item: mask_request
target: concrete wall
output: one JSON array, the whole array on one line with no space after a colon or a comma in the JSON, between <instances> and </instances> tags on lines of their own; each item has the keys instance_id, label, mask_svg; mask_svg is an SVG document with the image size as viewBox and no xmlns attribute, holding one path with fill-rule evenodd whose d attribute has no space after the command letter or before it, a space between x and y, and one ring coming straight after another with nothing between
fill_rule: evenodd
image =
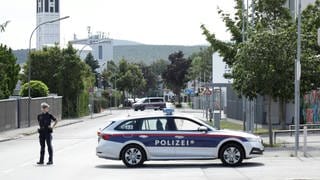
<instances>
[{"instance_id":1,"label":"concrete wall","mask_svg":"<svg viewBox=\"0 0 320 180\"><path fill-rule=\"evenodd\" d=\"M10 100L0 100L0 131L11 129L13 129L17 127L17 111L16 113L17 107L17 102L18 101L9 99Z\"/></svg>"},{"instance_id":2,"label":"concrete wall","mask_svg":"<svg viewBox=\"0 0 320 180\"><path fill-rule=\"evenodd\" d=\"M3 131L18 128L28 127L28 98L19 98L15 99L12 99L0 100L0 131ZM50 106L50 113L54 115L57 119L61 119L62 115L62 97L58 96L48 96L50 97L32 98L30 106L31 115L30 120L31 125L35 125L38 123L37 120L37 116L41 111L40 104L43 102L47 102Z\"/></svg>"}]
</instances>

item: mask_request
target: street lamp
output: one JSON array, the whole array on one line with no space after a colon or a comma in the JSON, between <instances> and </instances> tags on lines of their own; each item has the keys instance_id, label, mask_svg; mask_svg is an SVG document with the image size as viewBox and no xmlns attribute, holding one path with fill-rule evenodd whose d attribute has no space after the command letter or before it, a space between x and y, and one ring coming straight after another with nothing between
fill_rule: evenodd
<instances>
[{"instance_id":1,"label":"street lamp","mask_svg":"<svg viewBox=\"0 0 320 180\"><path fill-rule=\"evenodd\" d=\"M70 17L71 16L65 16L65 17L54 19L47 21L41 23L35 27L30 36L29 43L29 50L28 52L30 60L29 64L28 73L28 126L29 128L31 124L30 113L31 115L30 111L31 97L30 81L31 79L31 60L30 56L31 52L31 43L32 37L34 33L39 27L43 25L52 23L66 19Z\"/></svg>"}]
</instances>

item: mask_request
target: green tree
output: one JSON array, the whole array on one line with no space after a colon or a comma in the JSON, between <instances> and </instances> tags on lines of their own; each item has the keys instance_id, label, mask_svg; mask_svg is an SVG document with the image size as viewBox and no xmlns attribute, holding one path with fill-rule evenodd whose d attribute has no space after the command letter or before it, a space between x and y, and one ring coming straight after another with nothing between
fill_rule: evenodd
<instances>
[{"instance_id":1,"label":"green tree","mask_svg":"<svg viewBox=\"0 0 320 180\"><path fill-rule=\"evenodd\" d=\"M75 50L70 43L67 48L61 50L59 47L44 48L43 50L37 51L32 52L26 65L24 71L24 79L26 79L28 72L28 67L31 59L32 66L31 79L35 80L39 80L45 83L49 88L51 92L63 96L63 117L75 117L80 115L85 112L83 109L87 110L88 100L87 95L89 91L89 88L92 88L94 83L94 77L89 66L81 60L77 54ZM80 100L87 101L82 103Z\"/></svg>"},{"instance_id":2,"label":"green tree","mask_svg":"<svg viewBox=\"0 0 320 180\"><path fill-rule=\"evenodd\" d=\"M155 75L160 76L161 76L166 69L168 64L169 64L169 61L167 60L160 59L155 61L150 65L151 70Z\"/></svg>"},{"instance_id":3,"label":"green tree","mask_svg":"<svg viewBox=\"0 0 320 180\"><path fill-rule=\"evenodd\" d=\"M302 23L302 50L301 69L302 69L301 73L303 80L301 84L301 92L305 92L316 89L320 86L320 56L319 58L320 51L320 47L317 43L317 35L318 37L317 31L320 26L320 0L318 0L313 4L308 5L302 13L302 19L301 17Z\"/></svg>"},{"instance_id":4,"label":"green tree","mask_svg":"<svg viewBox=\"0 0 320 180\"><path fill-rule=\"evenodd\" d=\"M31 59L32 64L31 68L31 79L38 80L39 80L45 83L49 88L52 93L59 93L59 86L57 86L61 79L59 79L59 74L61 73L58 68L61 67L64 60L62 53L59 47L58 46L54 46L54 47L47 48L49 47L44 47L43 49L39 51L35 51L31 52L29 59ZM22 80L23 82L27 82L29 69L30 60L28 60L23 68L24 69L24 73L22 76Z\"/></svg>"},{"instance_id":5,"label":"green tree","mask_svg":"<svg viewBox=\"0 0 320 180\"><path fill-rule=\"evenodd\" d=\"M119 64L119 71L117 75L117 82L116 80L117 88L121 91L122 91L124 96L125 96L125 92L127 92L131 94L135 97L138 93L139 90L145 86L145 80L141 71L137 65L129 63L126 60L122 59Z\"/></svg>"},{"instance_id":6,"label":"green tree","mask_svg":"<svg viewBox=\"0 0 320 180\"><path fill-rule=\"evenodd\" d=\"M49 92L47 85L40 81L36 80L32 80L31 82L30 80L30 95L32 98L39 97L44 97L48 96ZM24 83L26 84L23 84L20 91L20 95L26 97L28 96L29 83Z\"/></svg>"},{"instance_id":7,"label":"green tree","mask_svg":"<svg viewBox=\"0 0 320 180\"><path fill-rule=\"evenodd\" d=\"M190 60L184 58L184 55L182 51L181 51L170 54L168 58L171 63L167 65L167 69L163 72L162 77L164 81L166 86L174 92L178 99L178 104L182 103L181 102L180 95L182 89L185 88L186 84L188 80L187 76L189 67L190 67Z\"/></svg>"},{"instance_id":8,"label":"green tree","mask_svg":"<svg viewBox=\"0 0 320 180\"><path fill-rule=\"evenodd\" d=\"M70 117L74 117L77 116L77 100L80 94L85 90L89 88L88 86L86 89L85 85L84 80L91 77L86 77L86 75L90 75L88 66L83 62L82 62L80 58L77 54L75 50L70 43L67 48L62 50L62 55L64 60L62 64L59 68L60 73L59 74L59 79L64 79L58 83L59 89L64 98L63 99L63 103L67 106L63 109L64 114ZM88 83L89 86L93 84Z\"/></svg>"},{"instance_id":9,"label":"green tree","mask_svg":"<svg viewBox=\"0 0 320 180\"><path fill-rule=\"evenodd\" d=\"M16 58L13 54L11 49L6 46L1 44L0 47L0 99L4 99L9 97L12 93L15 87L18 80L18 75L20 70L20 66L16 63L17 59Z\"/></svg>"},{"instance_id":10,"label":"green tree","mask_svg":"<svg viewBox=\"0 0 320 180\"><path fill-rule=\"evenodd\" d=\"M293 99L294 79L294 63L296 51L296 41L295 26L290 26L292 27L277 28L276 32L268 31L263 31L252 35L250 39L242 45L236 57L237 60L232 69L233 80L233 86L239 93L251 99L255 98L258 94L264 96L268 96L268 108L270 112L271 104L271 99L279 100L280 104L279 109L280 123L284 128L286 124L285 119L285 103L292 99ZM271 125L271 113L268 114L269 125Z\"/></svg>"},{"instance_id":11,"label":"green tree","mask_svg":"<svg viewBox=\"0 0 320 180\"><path fill-rule=\"evenodd\" d=\"M280 104L281 124L285 124L285 118L283 118L283 104L292 97L293 93L292 74L290 74L291 64L293 68L294 52L295 48L292 43L291 38L295 37L292 33L285 30L287 28L294 29L293 22L288 9L284 7L285 0L271 0L267 1L259 0L254 1L255 12L248 17L242 16L248 12L242 10L243 5L242 0L236 0L236 12L233 19L229 14L225 13L220 9L219 12L228 29L231 33L231 42L226 42L216 39L215 35L210 33L203 24L201 27L205 36L210 43L214 51L218 51L221 56L223 56L223 60L232 68L231 74L227 74L226 77L233 78L234 82L234 89L241 95L251 98L255 97L259 94L269 96L268 121L269 127L270 143L272 146L272 125L270 115L270 108L271 98L280 99ZM252 25L248 23L250 17L255 21ZM289 40L288 44L285 42L279 42L279 40ZM247 32L242 34L242 26ZM270 82L272 76L276 81ZM246 38L249 42L243 42ZM292 37L288 37L288 35L293 35ZM269 50L276 50L272 52ZM287 66L289 69L285 69Z\"/></svg>"},{"instance_id":12,"label":"green tree","mask_svg":"<svg viewBox=\"0 0 320 180\"><path fill-rule=\"evenodd\" d=\"M152 94L156 94L154 93L157 89L158 79L158 77L152 70L151 66L148 66L142 62L141 62L137 64L137 65L141 71L145 80L145 86L137 89L137 95L144 96L155 96Z\"/></svg>"},{"instance_id":13,"label":"green tree","mask_svg":"<svg viewBox=\"0 0 320 180\"><path fill-rule=\"evenodd\" d=\"M100 67L99 64L99 62L95 59L94 58L91 52L89 52L86 57L85 59L85 63L89 65L90 66L93 73L97 73L96 69Z\"/></svg>"},{"instance_id":14,"label":"green tree","mask_svg":"<svg viewBox=\"0 0 320 180\"><path fill-rule=\"evenodd\" d=\"M205 48L207 49L202 49L198 52L197 53L193 53L190 57L191 61L191 66L189 71L189 75L190 79L194 80L194 88L196 84L196 80L208 82L211 82L212 78L212 52L210 48Z\"/></svg>"},{"instance_id":15,"label":"green tree","mask_svg":"<svg viewBox=\"0 0 320 180\"><path fill-rule=\"evenodd\" d=\"M99 87L99 82L100 74L95 70L100 67L99 64L99 62L95 59L94 58L91 52L89 52L86 57L85 59L85 63L90 66L92 73L94 73L95 77L95 86L98 87Z\"/></svg>"},{"instance_id":16,"label":"green tree","mask_svg":"<svg viewBox=\"0 0 320 180\"><path fill-rule=\"evenodd\" d=\"M108 61L107 64L106 68L102 70L101 76L103 79L103 83L104 89L108 86L113 87L115 90L116 86L116 82L117 76L119 69L115 62L111 60L112 61Z\"/></svg>"}]
</instances>

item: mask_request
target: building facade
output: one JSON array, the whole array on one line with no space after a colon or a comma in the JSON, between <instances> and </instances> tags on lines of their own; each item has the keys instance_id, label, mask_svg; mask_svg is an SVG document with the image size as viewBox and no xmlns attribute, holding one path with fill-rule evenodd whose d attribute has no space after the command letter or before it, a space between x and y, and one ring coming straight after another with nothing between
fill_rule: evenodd
<instances>
[{"instance_id":1,"label":"building facade","mask_svg":"<svg viewBox=\"0 0 320 180\"><path fill-rule=\"evenodd\" d=\"M69 42L74 45L80 45L83 47L78 50L78 55L83 59L84 59L89 51L84 51L88 48L86 47L91 47L91 52L93 56L96 60L98 60L100 67L98 70L100 73L106 66L108 61L113 60L113 40L108 37L103 33L98 33L93 35L89 32L88 38L82 39L77 39L75 35L74 40L70 41Z\"/></svg>"},{"instance_id":2,"label":"building facade","mask_svg":"<svg viewBox=\"0 0 320 180\"><path fill-rule=\"evenodd\" d=\"M43 25L38 28L36 34L36 49L40 49L47 45L52 45L56 43L60 44L60 22L58 21L53 23ZM60 4L59 0L37 0L36 17L36 21L37 25L38 25L46 21L50 21L51 20L60 18Z\"/></svg>"}]
</instances>

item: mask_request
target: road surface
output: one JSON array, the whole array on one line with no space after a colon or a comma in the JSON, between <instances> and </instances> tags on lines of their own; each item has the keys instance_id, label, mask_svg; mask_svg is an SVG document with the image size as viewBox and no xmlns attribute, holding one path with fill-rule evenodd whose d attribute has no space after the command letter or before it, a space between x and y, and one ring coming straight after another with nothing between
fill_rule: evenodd
<instances>
[{"instance_id":1,"label":"road surface","mask_svg":"<svg viewBox=\"0 0 320 180\"><path fill-rule=\"evenodd\" d=\"M0 180L20 180L24 179L41 180L72 180L70 179L79 180L122 180L126 179L149 180L175 179L192 180L223 179L223 180L234 179L238 180L257 179L261 180L266 179L320 179L320 157L305 158L283 157L274 157L269 155L245 161L243 166L235 168L228 168L221 165L220 160L198 161L160 161L146 162L142 168L127 169L121 161L115 161L100 159L95 156L95 148L97 144L97 138L96 133L98 128L103 127L110 118L114 118L121 115L132 114L136 114L138 112L128 111L113 111L112 115L98 118L93 120L89 119L83 122L63 127L56 129L53 136L54 156L54 165L49 166L45 165L40 166L36 164L39 157L39 146L37 134L10 141L0 143ZM143 111L138 114L153 113L153 111Z\"/></svg>"}]
</instances>

